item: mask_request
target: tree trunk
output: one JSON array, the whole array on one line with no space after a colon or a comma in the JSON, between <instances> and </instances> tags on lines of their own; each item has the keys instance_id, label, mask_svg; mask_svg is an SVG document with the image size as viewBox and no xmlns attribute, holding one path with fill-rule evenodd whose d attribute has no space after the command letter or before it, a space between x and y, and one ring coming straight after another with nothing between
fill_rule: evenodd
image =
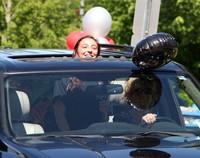
<instances>
[{"instance_id":1,"label":"tree trunk","mask_svg":"<svg viewBox=\"0 0 200 158\"><path fill-rule=\"evenodd\" d=\"M11 21L11 12L12 0L7 0L7 2L6 2L3 0L3 4L5 12L5 18L6 26L6 30L10 29L9 28L9 25ZM2 34L1 39L1 43L5 43L7 40L7 36L6 38L5 34Z\"/></svg>"}]
</instances>

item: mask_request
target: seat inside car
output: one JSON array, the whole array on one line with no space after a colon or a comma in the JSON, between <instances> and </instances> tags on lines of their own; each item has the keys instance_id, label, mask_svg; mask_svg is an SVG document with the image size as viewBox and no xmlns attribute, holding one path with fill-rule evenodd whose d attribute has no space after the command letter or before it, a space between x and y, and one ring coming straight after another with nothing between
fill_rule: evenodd
<instances>
[{"instance_id":1,"label":"seat inside car","mask_svg":"<svg viewBox=\"0 0 200 158\"><path fill-rule=\"evenodd\" d=\"M12 128L14 132L16 135L20 135L35 134L44 133L44 131L42 127L38 124L36 124L28 122L27 117L29 116L30 110L30 103L28 95L26 93L22 91L10 90L9 93L10 93L9 97L9 101L11 113L11 120Z\"/></svg>"}]
</instances>

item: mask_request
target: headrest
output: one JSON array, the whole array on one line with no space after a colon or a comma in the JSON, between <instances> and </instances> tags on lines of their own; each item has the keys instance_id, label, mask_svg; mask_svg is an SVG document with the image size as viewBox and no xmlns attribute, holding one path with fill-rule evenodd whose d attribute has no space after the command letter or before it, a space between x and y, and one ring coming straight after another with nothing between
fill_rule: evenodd
<instances>
[{"instance_id":1,"label":"headrest","mask_svg":"<svg viewBox=\"0 0 200 158\"><path fill-rule=\"evenodd\" d=\"M19 91L11 90L10 92L9 99L11 112L11 116L13 120L17 120L19 121L24 118L28 116L30 111L30 104L28 96L25 92L21 91Z\"/></svg>"}]
</instances>

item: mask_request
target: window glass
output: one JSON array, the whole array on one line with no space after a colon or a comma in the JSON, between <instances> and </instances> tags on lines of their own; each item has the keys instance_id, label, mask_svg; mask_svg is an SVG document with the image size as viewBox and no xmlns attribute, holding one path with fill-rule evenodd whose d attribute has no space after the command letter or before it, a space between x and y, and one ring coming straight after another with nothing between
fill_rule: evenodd
<instances>
[{"instance_id":1,"label":"window glass","mask_svg":"<svg viewBox=\"0 0 200 158\"><path fill-rule=\"evenodd\" d=\"M93 132L97 134L101 133L103 128L106 132L115 130L119 132L124 132L121 127L121 123L127 123L123 125L134 125L134 128L138 133L141 129L141 124L144 123L144 116L151 114L156 115L156 122L169 123L177 126L177 128L194 127L199 128L200 111L199 110L200 101L199 97L200 93L191 79L182 75L163 73L152 73L121 71L116 72L102 71L95 72L70 72L42 74L36 74L16 75L8 77L5 86L7 94L8 116L11 128L16 135L39 134L45 134L51 132L74 131L86 130L85 133ZM172 127L165 130L164 125L162 131L171 130L183 130ZM155 131L159 126L155 123L151 125ZM104 129L113 127L107 131Z\"/></svg>"},{"instance_id":2,"label":"window glass","mask_svg":"<svg viewBox=\"0 0 200 158\"><path fill-rule=\"evenodd\" d=\"M186 127L195 127L200 128L200 111L198 107L199 107L200 100L198 96L200 95L199 91L195 86L190 79L183 76L179 76L173 80L170 80L170 84L174 91L177 98L178 103L180 106L181 112L184 118L184 122Z\"/></svg>"}]
</instances>

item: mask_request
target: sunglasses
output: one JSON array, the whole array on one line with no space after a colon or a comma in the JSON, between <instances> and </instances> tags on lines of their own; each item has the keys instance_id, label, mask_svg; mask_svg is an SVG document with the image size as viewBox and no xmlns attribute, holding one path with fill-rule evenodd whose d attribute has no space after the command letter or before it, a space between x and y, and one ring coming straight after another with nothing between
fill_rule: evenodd
<instances>
[{"instance_id":1,"label":"sunglasses","mask_svg":"<svg viewBox=\"0 0 200 158\"><path fill-rule=\"evenodd\" d=\"M138 89L133 89L132 94L141 95L150 95L152 92L150 88L146 88L142 89L143 88L136 88Z\"/></svg>"}]
</instances>

